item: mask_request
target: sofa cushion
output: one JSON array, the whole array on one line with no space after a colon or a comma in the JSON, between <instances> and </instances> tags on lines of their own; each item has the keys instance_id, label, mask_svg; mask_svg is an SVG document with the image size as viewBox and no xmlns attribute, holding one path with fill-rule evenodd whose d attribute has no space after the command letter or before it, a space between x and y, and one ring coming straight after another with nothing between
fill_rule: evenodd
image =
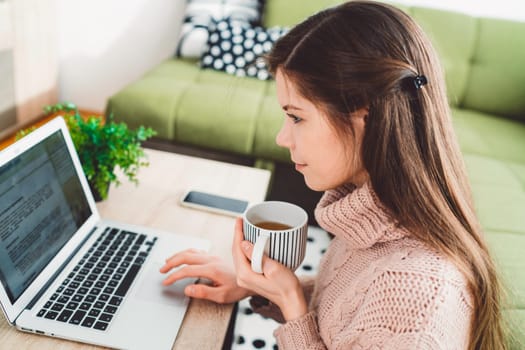
<instances>
[{"instance_id":1,"label":"sofa cushion","mask_svg":"<svg viewBox=\"0 0 525 350\"><path fill-rule=\"evenodd\" d=\"M505 321L508 322L508 330L511 335L510 339L512 343L510 349L515 350L522 350L525 343L525 280L522 276L525 269L525 262L523 258L523 248L525 245L525 235L514 233L485 231L490 250L493 256L501 277L505 294L503 298Z\"/></svg>"},{"instance_id":2,"label":"sofa cushion","mask_svg":"<svg viewBox=\"0 0 525 350\"><path fill-rule=\"evenodd\" d=\"M477 38L477 23L475 18L462 13L421 7L409 7L405 11L414 18L417 23L421 26L432 42L435 49L440 57L440 61L444 70L447 89L447 95L451 106L459 106L463 100L469 76L471 58L473 54Z\"/></svg>"},{"instance_id":3,"label":"sofa cushion","mask_svg":"<svg viewBox=\"0 0 525 350\"><path fill-rule=\"evenodd\" d=\"M157 131L157 136L161 138L173 139L175 135L176 108L188 86L195 80L199 72L197 65L193 62L181 60L168 60L154 68L140 79L134 82L107 101L106 114L113 113L117 121L125 121L132 128L136 128L141 125L147 125Z\"/></svg>"},{"instance_id":4,"label":"sofa cushion","mask_svg":"<svg viewBox=\"0 0 525 350\"><path fill-rule=\"evenodd\" d=\"M471 63L471 69L463 105L464 108L478 110L483 112L509 116L525 121L525 70L524 66L525 58L525 22L518 22L498 19L480 18L478 24L477 44Z\"/></svg>"},{"instance_id":5,"label":"sofa cushion","mask_svg":"<svg viewBox=\"0 0 525 350\"><path fill-rule=\"evenodd\" d=\"M262 0L188 0L185 10L184 22L182 26L176 53L178 57L195 58L199 58L205 50L208 37L208 27L216 21L222 20L226 18L230 18L248 23L259 24L262 12Z\"/></svg>"},{"instance_id":6,"label":"sofa cushion","mask_svg":"<svg viewBox=\"0 0 525 350\"><path fill-rule=\"evenodd\" d=\"M343 2L342 0L318 0L314 1L294 0L290 0L282 1L279 0L275 1L267 1L264 8L263 20L264 26L268 27L275 26L292 26L302 21L309 16L323 9Z\"/></svg>"},{"instance_id":7,"label":"sofa cushion","mask_svg":"<svg viewBox=\"0 0 525 350\"><path fill-rule=\"evenodd\" d=\"M507 161L520 164L525 164L525 124L520 122L489 114L465 109L452 109L454 127L459 139L460 145L464 153L471 153Z\"/></svg>"},{"instance_id":8,"label":"sofa cushion","mask_svg":"<svg viewBox=\"0 0 525 350\"><path fill-rule=\"evenodd\" d=\"M523 203L525 203L525 195L524 184L507 162L496 159L474 155L466 154L464 156L471 185L477 213L483 228L490 231L519 233L525 237L525 221L523 217Z\"/></svg>"},{"instance_id":9,"label":"sofa cushion","mask_svg":"<svg viewBox=\"0 0 525 350\"><path fill-rule=\"evenodd\" d=\"M228 20L220 21L210 30L207 45L207 49L203 54L200 65L204 68L209 68L235 75L243 77L245 76L257 78L261 80L267 80L271 78L265 62L259 58L269 52L273 46L273 43L285 33L286 29L279 27L274 27L266 29L259 26L252 26L246 23Z\"/></svg>"},{"instance_id":10,"label":"sofa cushion","mask_svg":"<svg viewBox=\"0 0 525 350\"><path fill-rule=\"evenodd\" d=\"M184 93L184 97L177 106L177 117L175 129L175 139L181 142L247 155L252 155L253 141L258 110L265 88L265 83L254 79L241 79L234 76L211 70L202 70L199 74L196 81L189 85Z\"/></svg>"}]
</instances>

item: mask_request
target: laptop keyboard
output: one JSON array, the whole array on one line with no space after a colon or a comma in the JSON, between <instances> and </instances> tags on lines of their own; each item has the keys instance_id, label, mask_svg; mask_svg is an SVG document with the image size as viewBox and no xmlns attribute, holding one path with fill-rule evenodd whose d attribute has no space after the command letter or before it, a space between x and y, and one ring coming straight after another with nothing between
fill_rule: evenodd
<instances>
[{"instance_id":1,"label":"laptop keyboard","mask_svg":"<svg viewBox=\"0 0 525 350\"><path fill-rule=\"evenodd\" d=\"M87 252L39 312L36 316L103 331L108 328L122 301L157 239L156 237L146 242L146 235L108 227Z\"/></svg>"}]
</instances>

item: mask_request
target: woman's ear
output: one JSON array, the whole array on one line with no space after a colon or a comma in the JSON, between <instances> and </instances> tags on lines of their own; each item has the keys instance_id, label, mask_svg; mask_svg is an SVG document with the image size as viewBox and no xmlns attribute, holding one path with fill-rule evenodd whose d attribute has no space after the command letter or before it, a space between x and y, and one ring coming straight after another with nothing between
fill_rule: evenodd
<instances>
[{"instance_id":1,"label":"woman's ear","mask_svg":"<svg viewBox=\"0 0 525 350\"><path fill-rule=\"evenodd\" d=\"M369 110L368 106L363 108L359 109L351 113L351 118L355 127L364 130L367 121Z\"/></svg>"}]
</instances>

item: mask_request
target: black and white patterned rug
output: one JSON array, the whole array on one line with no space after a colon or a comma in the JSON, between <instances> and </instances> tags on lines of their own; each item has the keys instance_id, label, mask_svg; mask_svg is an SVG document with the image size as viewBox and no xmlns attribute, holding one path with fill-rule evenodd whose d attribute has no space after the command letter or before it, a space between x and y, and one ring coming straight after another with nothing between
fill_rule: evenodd
<instances>
[{"instance_id":1,"label":"black and white patterned rug","mask_svg":"<svg viewBox=\"0 0 525 350\"><path fill-rule=\"evenodd\" d=\"M265 349L277 349L275 338L273 336L273 331L280 325L273 320L265 318L260 315L253 312L250 306L247 298L240 301L236 320L233 339L232 350ZM328 234L320 228L315 226L309 226L308 231L308 239L305 259L303 263L296 271L297 275L302 275L307 276L316 274L318 269L318 264L330 241Z\"/></svg>"}]
</instances>

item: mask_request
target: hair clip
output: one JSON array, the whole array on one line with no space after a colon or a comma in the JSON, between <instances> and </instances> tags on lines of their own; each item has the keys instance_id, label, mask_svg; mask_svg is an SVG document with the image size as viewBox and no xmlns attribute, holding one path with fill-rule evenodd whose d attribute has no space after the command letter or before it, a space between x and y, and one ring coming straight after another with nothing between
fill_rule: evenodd
<instances>
[{"instance_id":1,"label":"hair clip","mask_svg":"<svg viewBox=\"0 0 525 350\"><path fill-rule=\"evenodd\" d=\"M416 77L414 77L413 82L416 89L420 89L420 88L428 83L426 76L422 75L416 75Z\"/></svg>"}]
</instances>

